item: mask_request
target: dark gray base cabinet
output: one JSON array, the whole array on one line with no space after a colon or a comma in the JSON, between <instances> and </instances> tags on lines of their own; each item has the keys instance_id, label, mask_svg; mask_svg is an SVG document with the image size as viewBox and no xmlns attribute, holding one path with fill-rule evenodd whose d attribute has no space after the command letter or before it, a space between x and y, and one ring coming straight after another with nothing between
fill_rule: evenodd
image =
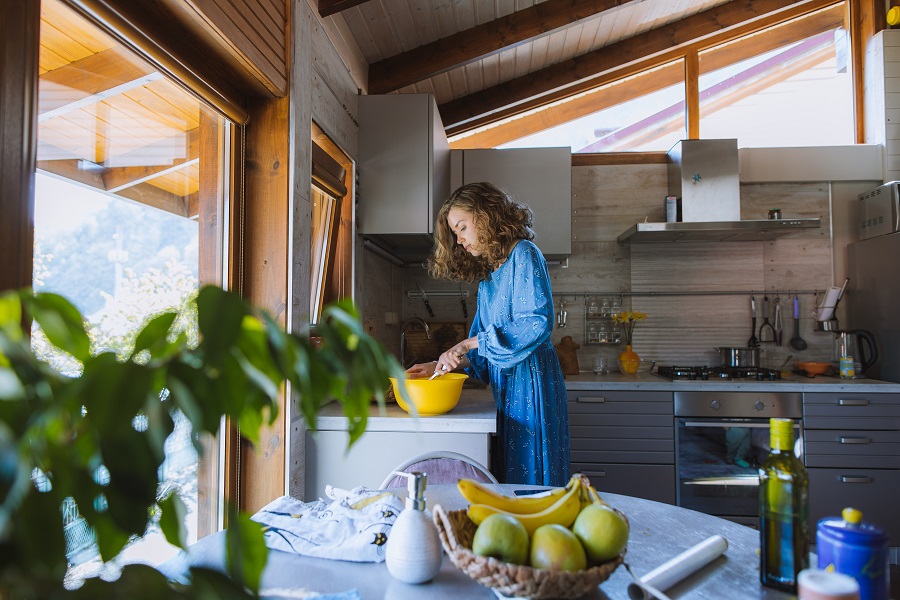
<instances>
[{"instance_id":1,"label":"dark gray base cabinet","mask_svg":"<svg viewBox=\"0 0 900 600\"><path fill-rule=\"evenodd\" d=\"M810 530L814 533L818 520L827 517L839 517L843 508L852 507L862 511L864 521L884 529L891 538L891 546L900 546L900 519L896 506L900 485L900 394L844 393L804 393L804 424L805 458L810 484Z\"/></svg>"},{"instance_id":2,"label":"dark gray base cabinet","mask_svg":"<svg viewBox=\"0 0 900 600\"><path fill-rule=\"evenodd\" d=\"M676 503L675 486L673 396L671 392L587 391L568 390L571 452L570 463L572 473L582 473L588 476L601 495L605 492L627 495L672 504Z\"/></svg>"},{"instance_id":3,"label":"dark gray base cabinet","mask_svg":"<svg viewBox=\"0 0 900 600\"><path fill-rule=\"evenodd\" d=\"M842 469L808 468L809 482L811 535L819 520L826 517L839 518L843 508L852 507L862 511L864 522L872 524L884 529L890 538L890 546L900 546L900 514L897 510L897 500L900 493L900 470L894 469Z\"/></svg>"}]
</instances>

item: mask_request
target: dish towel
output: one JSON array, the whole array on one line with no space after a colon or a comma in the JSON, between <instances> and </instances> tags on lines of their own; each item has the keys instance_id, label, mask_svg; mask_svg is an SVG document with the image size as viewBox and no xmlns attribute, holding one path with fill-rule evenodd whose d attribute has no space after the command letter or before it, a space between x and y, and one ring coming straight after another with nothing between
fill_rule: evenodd
<instances>
[{"instance_id":1,"label":"dish towel","mask_svg":"<svg viewBox=\"0 0 900 600\"><path fill-rule=\"evenodd\" d=\"M283 496L273 501L250 518L263 525L266 545L271 549L322 558L343 560L355 562L383 562L385 555L385 547L392 525L404 507L401 500L389 492L375 491L360 487L345 493L332 494L335 498L329 502L322 499L312 502L304 503L290 496Z\"/></svg>"}]
</instances>

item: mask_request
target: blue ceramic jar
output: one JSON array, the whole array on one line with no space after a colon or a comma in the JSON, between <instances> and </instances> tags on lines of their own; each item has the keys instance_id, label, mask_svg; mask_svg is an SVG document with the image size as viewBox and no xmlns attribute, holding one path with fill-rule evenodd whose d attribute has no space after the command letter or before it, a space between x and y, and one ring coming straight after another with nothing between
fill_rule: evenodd
<instances>
[{"instance_id":1,"label":"blue ceramic jar","mask_svg":"<svg viewBox=\"0 0 900 600\"><path fill-rule=\"evenodd\" d=\"M861 600L889 600L889 562L888 537L882 529L862 521L862 512L852 508L845 508L840 518L836 517L825 518L818 522L816 538L819 569L831 570L851 576L858 581Z\"/></svg>"}]
</instances>

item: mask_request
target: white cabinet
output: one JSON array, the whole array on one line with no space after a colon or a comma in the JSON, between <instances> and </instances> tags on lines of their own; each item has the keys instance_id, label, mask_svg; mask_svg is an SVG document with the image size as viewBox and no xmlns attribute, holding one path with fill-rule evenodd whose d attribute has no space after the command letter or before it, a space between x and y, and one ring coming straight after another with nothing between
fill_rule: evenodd
<instances>
[{"instance_id":1,"label":"white cabinet","mask_svg":"<svg viewBox=\"0 0 900 600\"><path fill-rule=\"evenodd\" d=\"M437 212L449 193L450 149L433 95L425 94L390 94L359 97L359 233L366 235L432 234Z\"/></svg>"},{"instance_id":2,"label":"white cabinet","mask_svg":"<svg viewBox=\"0 0 900 600\"><path fill-rule=\"evenodd\" d=\"M309 501L325 496L325 486L329 484L342 489L350 489L362 485L376 490L392 469L407 459L426 452L451 451L467 455L483 465L489 465L489 447L490 437L487 433L467 432L390 432L367 431L347 452L347 434L343 431L318 431L306 433L306 477L304 500Z\"/></svg>"},{"instance_id":3,"label":"white cabinet","mask_svg":"<svg viewBox=\"0 0 900 600\"><path fill-rule=\"evenodd\" d=\"M548 259L562 259L571 254L572 219L571 206L571 149L566 147L560 148L473 149L451 151L450 189L454 190L464 184L484 181L492 183L505 190L518 201L529 206L534 214L535 243Z\"/></svg>"}]
</instances>

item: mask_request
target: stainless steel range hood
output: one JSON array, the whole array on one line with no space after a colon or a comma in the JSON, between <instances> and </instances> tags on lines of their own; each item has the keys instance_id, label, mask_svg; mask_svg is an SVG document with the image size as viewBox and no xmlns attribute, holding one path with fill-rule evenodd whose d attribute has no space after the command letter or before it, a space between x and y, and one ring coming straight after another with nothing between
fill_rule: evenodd
<instances>
[{"instance_id":1,"label":"stainless steel range hood","mask_svg":"<svg viewBox=\"0 0 900 600\"><path fill-rule=\"evenodd\" d=\"M747 241L765 241L772 240L802 229L813 229L821 227L820 218L806 218L802 219L777 219L712 222L638 223L617 237L618 243L677 242Z\"/></svg>"},{"instance_id":2,"label":"stainless steel range hood","mask_svg":"<svg viewBox=\"0 0 900 600\"><path fill-rule=\"evenodd\" d=\"M746 241L769 241L800 230L820 228L820 218L805 218L750 220L741 220L739 168L739 159L736 139L680 140L667 152L668 195L677 197L681 205L681 222L667 222L638 223L617 237L619 243Z\"/></svg>"}]
</instances>

